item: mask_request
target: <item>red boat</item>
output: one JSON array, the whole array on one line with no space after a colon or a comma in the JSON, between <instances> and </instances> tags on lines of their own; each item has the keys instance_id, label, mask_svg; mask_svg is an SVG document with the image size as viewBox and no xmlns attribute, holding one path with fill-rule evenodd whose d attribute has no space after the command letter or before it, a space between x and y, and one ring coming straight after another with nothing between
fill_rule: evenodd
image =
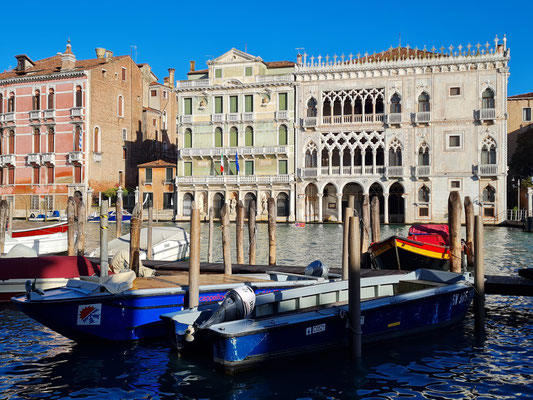
<instances>
[{"instance_id":1,"label":"red boat","mask_svg":"<svg viewBox=\"0 0 533 400\"><path fill-rule=\"evenodd\" d=\"M99 273L99 265L90 261L86 258L82 256L44 256L32 258L0 258L0 302L7 302L11 297L25 292L25 285L27 280L34 282L37 289L42 290L62 286L66 284L69 278L76 278L80 276L90 276Z\"/></svg>"},{"instance_id":2,"label":"red boat","mask_svg":"<svg viewBox=\"0 0 533 400\"><path fill-rule=\"evenodd\" d=\"M427 225L414 225L409 229L408 238L396 236L389 237L385 240L376 243L372 243L368 250L372 261L373 267L379 269L415 270L421 268L447 270L449 262L450 256L449 230L447 225L425 224Z\"/></svg>"},{"instance_id":3,"label":"red boat","mask_svg":"<svg viewBox=\"0 0 533 400\"><path fill-rule=\"evenodd\" d=\"M68 228L68 223L57 223L59 224L54 224L40 227L21 230L16 230L12 231L11 237L15 238L20 237L38 236L59 233L67 232Z\"/></svg>"}]
</instances>

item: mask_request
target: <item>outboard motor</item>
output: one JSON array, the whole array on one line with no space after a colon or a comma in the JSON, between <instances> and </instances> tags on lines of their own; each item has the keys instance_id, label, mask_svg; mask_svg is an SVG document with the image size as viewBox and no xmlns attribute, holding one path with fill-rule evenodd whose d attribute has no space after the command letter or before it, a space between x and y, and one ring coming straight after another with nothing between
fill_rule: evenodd
<instances>
[{"instance_id":1,"label":"outboard motor","mask_svg":"<svg viewBox=\"0 0 533 400\"><path fill-rule=\"evenodd\" d=\"M251 287L244 285L227 292L222 303L216 311L211 316L211 317L197 326L198 329L206 329L214 324L242 319L248 317L254 309L256 300L254 291Z\"/></svg>"},{"instance_id":2,"label":"outboard motor","mask_svg":"<svg viewBox=\"0 0 533 400\"><path fill-rule=\"evenodd\" d=\"M325 264L319 260L315 260L306 267L304 273L307 276L319 277L326 278L327 280L329 273L329 269L326 264Z\"/></svg>"}]
</instances>

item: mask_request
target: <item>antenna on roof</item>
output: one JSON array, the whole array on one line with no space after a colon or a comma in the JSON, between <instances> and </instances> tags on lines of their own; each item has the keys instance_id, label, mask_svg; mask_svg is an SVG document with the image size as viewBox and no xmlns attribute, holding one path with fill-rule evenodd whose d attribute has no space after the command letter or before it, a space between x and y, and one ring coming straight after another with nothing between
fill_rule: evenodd
<instances>
[{"instance_id":1,"label":"antenna on roof","mask_svg":"<svg viewBox=\"0 0 533 400\"><path fill-rule=\"evenodd\" d=\"M133 54L133 48L135 51L135 56L134 60L136 64L137 62L137 46L135 45L130 45L130 57L133 58L132 52Z\"/></svg>"},{"instance_id":2,"label":"antenna on roof","mask_svg":"<svg viewBox=\"0 0 533 400\"><path fill-rule=\"evenodd\" d=\"M294 49L299 53L297 54L303 54L305 52L305 48L301 47L297 48Z\"/></svg>"},{"instance_id":3,"label":"antenna on roof","mask_svg":"<svg viewBox=\"0 0 533 400\"><path fill-rule=\"evenodd\" d=\"M401 31L399 34L399 47L401 47Z\"/></svg>"}]
</instances>

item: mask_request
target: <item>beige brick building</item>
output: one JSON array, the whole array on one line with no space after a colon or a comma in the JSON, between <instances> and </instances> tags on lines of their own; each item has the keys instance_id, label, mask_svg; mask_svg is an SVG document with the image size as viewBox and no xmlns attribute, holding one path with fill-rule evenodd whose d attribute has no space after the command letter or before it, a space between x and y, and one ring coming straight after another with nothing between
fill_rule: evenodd
<instances>
[{"instance_id":1,"label":"beige brick building","mask_svg":"<svg viewBox=\"0 0 533 400\"><path fill-rule=\"evenodd\" d=\"M508 161L509 163L516 149L516 140L519 135L529 129L530 129L533 124L532 114L533 106L533 92L521 94L508 97L507 101L508 113Z\"/></svg>"}]
</instances>

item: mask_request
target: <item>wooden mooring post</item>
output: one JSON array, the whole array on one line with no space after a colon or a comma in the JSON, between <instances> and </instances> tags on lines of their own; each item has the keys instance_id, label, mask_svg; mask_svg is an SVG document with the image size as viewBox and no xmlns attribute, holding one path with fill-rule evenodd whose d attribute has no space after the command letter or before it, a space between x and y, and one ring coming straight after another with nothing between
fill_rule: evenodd
<instances>
[{"instance_id":1,"label":"wooden mooring post","mask_svg":"<svg viewBox=\"0 0 533 400\"><path fill-rule=\"evenodd\" d=\"M7 201L8 200L1 200L0 203L0 254L4 254L5 250L6 225L8 217L9 209L8 211L9 205Z\"/></svg>"},{"instance_id":2,"label":"wooden mooring post","mask_svg":"<svg viewBox=\"0 0 533 400\"><path fill-rule=\"evenodd\" d=\"M73 197L69 195L67 202L67 208L66 212L67 216L67 224L68 228L67 239L68 242L67 253L68 256L72 256L76 255L75 244L75 202Z\"/></svg>"},{"instance_id":3,"label":"wooden mooring post","mask_svg":"<svg viewBox=\"0 0 533 400\"><path fill-rule=\"evenodd\" d=\"M85 225L87 220L86 211L86 207L83 199L80 199L78 203L77 210L77 256L83 256L85 252Z\"/></svg>"},{"instance_id":4,"label":"wooden mooring post","mask_svg":"<svg viewBox=\"0 0 533 400\"><path fill-rule=\"evenodd\" d=\"M349 277L349 236L350 231L349 229L350 221L350 217L354 216L353 208L347 207L345 209L345 216L343 224L343 237L342 260L342 279L346 281Z\"/></svg>"},{"instance_id":5,"label":"wooden mooring post","mask_svg":"<svg viewBox=\"0 0 533 400\"><path fill-rule=\"evenodd\" d=\"M480 332L484 332L485 302L485 279L484 256L484 234L483 217L479 215L475 216L474 239L475 256L474 257L474 285L475 289L474 298L474 305L475 327L476 331Z\"/></svg>"},{"instance_id":6,"label":"wooden mooring post","mask_svg":"<svg viewBox=\"0 0 533 400\"><path fill-rule=\"evenodd\" d=\"M207 262L212 264L213 260L213 245L214 223L214 208L212 205L209 209L209 214L208 219L209 217L208 230L208 241L207 258Z\"/></svg>"},{"instance_id":7,"label":"wooden mooring post","mask_svg":"<svg viewBox=\"0 0 533 400\"><path fill-rule=\"evenodd\" d=\"M224 274L232 274L231 254L230 233L230 221L229 219L230 215L228 203L224 203L221 210L222 237L223 256L224 268Z\"/></svg>"},{"instance_id":8,"label":"wooden mooring post","mask_svg":"<svg viewBox=\"0 0 533 400\"><path fill-rule=\"evenodd\" d=\"M450 240L450 272L460 273L462 265L461 248L461 236L460 232L461 226L461 210L462 208L460 196L458 191L451 191L448 200L448 220Z\"/></svg>"},{"instance_id":9,"label":"wooden mooring post","mask_svg":"<svg viewBox=\"0 0 533 400\"><path fill-rule=\"evenodd\" d=\"M243 265L244 263L244 210L245 212L243 202L239 200L236 207L236 242L237 260L237 264Z\"/></svg>"},{"instance_id":10,"label":"wooden mooring post","mask_svg":"<svg viewBox=\"0 0 533 400\"><path fill-rule=\"evenodd\" d=\"M130 224L130 269L134 271L138 276L139 272L139 267L140 237L140 233L142 222L142 209L140 203L136 203L131 217Z\"/></svg>"},{"instance_id":11,"label":"wooden mooring post","mask_svg":"<svg viewBox=\"0 0 533 400\"><path fill-rule=\"evenodd\" d=\"M363 198L363 202L361 206L362 218L362 227L361 242L361 246L360 250L362 255L368 251L370 239L370 213L369 196L364 194Z\"/></svg>"},{"instance_id":12,"label":"wooden mooring post","mask_svg":"<svg viewBox=\"0 0 533 400\"><path fill-rule=\"evenodd\" d=\"M380 242L380 207L379 200L378 196L373 196L371 203L371 220L372 238L372 242Z\"/></svg>"},{"instance_id":13,"label":"wooden mooring post","mask_svg":"<svg viewBox=\"0 0 533 400\"><path fill-rule=\"evenodd\" d=\"M474 209L473 204L469 196L466 196L464 200L465 215L466 231L466 245L467 249L466 253L467 257L467 265L470 267L474 266L474 256L475 252L474 239Z\"/></svg>"},{"instance_id":14,"label":"wooden mooring post","mask_svg":"<svg viewBox=\"0 0 533 400\"><path fill-rule=\"evenodd\" d=\"M276 265L276 222L277 216L276 203L274 198L270 197L268 200L268 226L269 248L269 265Z\"/></svg>"},{"instance_id":15,"label":"wooden mooring post","mask_svg":"<svg viewBox=\"0 0 533 400\"><path fill-rule=\"evenodd\" d=\"M146 259L151 260L153 259L153 242L152 238L153 226L153 208L151 202L150 203L148 209L148 217L147 236L147 240Z\"/></svg>"},{"instance_id":16,"label":"wooden mooring post","mask_svg":"<svg viewBox=\"0 0 533 400\"><path fill-rule=\"evenodd\" d=\"M249 205L248 227L249 241L249 265L256 265L256 206L255 201L252 200Z\"/></svg>"},{"instance_id":17,"label":"wooden mooring post","mask_svg":"<svg viewBox=\"0 0 533 400\"><path fill-rule=\"evenodd\" d=\"M122 229L123 207L123 192L121 187L119 186L117 191L116 208L116 236L117 238L122 236Z\"/></svg>"},{"instance_id":18,"label":"wooden mooring post","mask_svg":"<svg viewBox=\"0 0 533 400\"><path fill-rule=\"evenodd\" d=\"M188 291L189 301L189 308L194 308L199 306L199 290L200 268L200 210L196 206L195 202L192 203L190 226L190 242L189 265L189 287Z\"/></svg>"},{"instance_id":19,"label":"wooden mooring post","mask_svg":"<svg viewBox=\"0 0 533 400\"><path fill-rule=\"evenodd\" d=\"M10 236L12 233L13 218L14 210L14 201L10 201L9 204L9 211L7 227L7 232Z\"/></svg>"},{"instance_id":20,"label":"wooden mooring post","mask_svg":"<svg viewBox=\"0 0 533 400\"><path fill-rule=\"evenodd\" d=\"M349 276L348 283L349 289L348 293L349 297L349 316L350 338L350 346L352 354L355 358L361 358L361 338L362 334L361 329L361 315L360 300L361 296L360 283L361 270L360 227L359 219L356 215L349 218Z\"/></svg>"},{"instance_id":21,"label":"wooden mooring post","mask_svg":"<svg viewBox=\"0 0 533 400\"><path fill-rule=\"evenodd\" d=\"M100 277L108 276L108 201L102 201L100 208Z\"/></svg>"}]
</instances>

